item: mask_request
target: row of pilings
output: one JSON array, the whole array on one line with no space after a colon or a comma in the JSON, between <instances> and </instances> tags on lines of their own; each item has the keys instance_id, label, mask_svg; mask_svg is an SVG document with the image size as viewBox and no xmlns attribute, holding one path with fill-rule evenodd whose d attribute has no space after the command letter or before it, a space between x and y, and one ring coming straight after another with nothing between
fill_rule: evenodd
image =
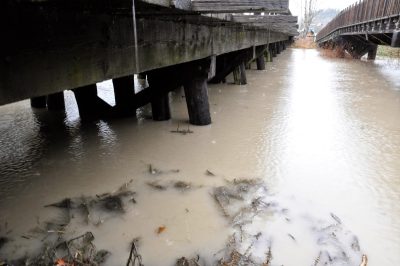
<instances>
[{"instance_id":1,"label":"row of pilings","mask_svg":"<svg viewBox=\"0 0 400 266\"><path fill-rule=\"evenodd\" d=\"M208 97L208 83L225 83L228 75L233 73L234 83L238 85L247 85L246 69L249 69L252 62L256 62L257 70L264 70L266 62L270 62L287 47L290 41L282 41L249 48L221 55L157 69L138 74L138 79L147 79L148 87L135 94L134 74L112 79L115 101L115 106L110 105L99 97L97 93L97 84L92 84L72 89L76 100L81 120L88 121L105 118L136 116L136 109L150 103L153 121L163 121L171 119L169 93L183 86L186 100L190 123L194 125L211 125L211 118ZM48 95L31 98L31 107L36 108L46 108L51 111L65 109L64 91Z\"/></svg>"}]
</instances>

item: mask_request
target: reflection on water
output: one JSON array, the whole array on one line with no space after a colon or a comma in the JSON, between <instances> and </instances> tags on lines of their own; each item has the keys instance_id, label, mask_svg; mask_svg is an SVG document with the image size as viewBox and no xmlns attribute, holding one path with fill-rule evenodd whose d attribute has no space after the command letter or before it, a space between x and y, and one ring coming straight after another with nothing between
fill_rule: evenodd
<instances>
[{"instance_id":1,"label":"reflection on water","mask_svg":"<svg viewBox=\"0 0 400 266\"><path fill-rule=\"evenodd\" d=\"M81 124L72 93L66 92L66 113L51 113L41 110L31 110L27 101L0 107L0 163L0 237L6 236L24 248L15 249L11 244L0 249L0 257L18 257L27 248L36 248L29 240L20 237L39 223L53 218L56 210L42 207L67 197L79 198L83 195L94 197L98 193L111 192L131 179L136 203L127 206L126 213L105 219L99 226L93 226L104 217L93 212L89 226L77 220L67 230L74 236L89 230L94 233L96 246L112 251L107 265L125 265L129 250L129 244L133 238L141 237L140 249L145 265L170 265L179 257L200 255L211 262L236 229L222 215L212 196L213 189L237 178L261 178L267 185L266 201L279 203L282 209L287 209L286 217L264 213L254 218L250 227L245 228L252 236L263 231L263 244L271 245L274 255L273 265L310 265L318 255L319 249L314 235L315 229L334 222L331 217L339 217L344 227L358 237L362 252L367 254L371 265L396 265L400 259L400 206L400 120L400 77L398 73L398 61L379 59L374 62L325 58L320 57L316 51L287 50L263 71L252 70L248 72L249 85L237 86L231 84L211 85L209 94L213 125L204 127L189 127L195 133L184 135L171 133L179 124L186 127L188 117L182 92L176 91L171 95L173 120L165 122L152 122L148 107L138 110L138 117ZM113 105L110 81L99 85L99 95ZM184 192L172 189L175 181L183 181L191 185L191 189ZM160 192L147 184L154 181L171 188ZM149 164L164 172L158 176L149 173ZM254 254L266 254L265 246L255 246ZM156 232L161 225L167 229L161 234ZM216 175L207 175L206 170Z\"/></svg>"}]
</instances>

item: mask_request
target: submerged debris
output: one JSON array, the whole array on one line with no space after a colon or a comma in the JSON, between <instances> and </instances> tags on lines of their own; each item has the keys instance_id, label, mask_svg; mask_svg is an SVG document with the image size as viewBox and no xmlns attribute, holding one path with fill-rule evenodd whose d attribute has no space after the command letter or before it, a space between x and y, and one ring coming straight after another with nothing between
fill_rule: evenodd
<instances>
[{"instance_id":1,"label":"submerged debris","mask_svg":"<svg viewBox=\"0 0 400 266\"><path fill-rule=\"evenodd\" d=\"M330 213L331 217L339 224L342 224L342 222L340 218L334 214L332 213Z\"/></svg>"},{"instance_id":2,"label":"submerged debris","mask_svg":"<svg viewBox=\"0 0 400 266\"><path fill-rule=\"evenodd\" d=\"M362 255L362 260L360 266L367 266L368 262L368 259L366 255Z\"/></svg>"},{"instance_id":3,"label":"submerged debris","mask_svg":"<svg viewBox=\"0 0 400 266\"><path fill-rule=\"evenodd\" d=\"M138 252L138 248L137 248L139 240L138 238L137 238L133 240L131 244L130 253L127 262L126 266L143 266L142 261L142 257Z\"/></svg>"},{"instance_id":4,"label":"submerged debris","mask_svg":"<svg viewBox=\"0 0 400 266\"><path fill-rule=\"evenodd\" d=\"M209 176L215 176L215 174L209 170L207 168L206 173L206 175Z\"/></svg>"},{"instance_id":5,"label":"submerged debris","mask_svg":"<svg viewBox=\"0 0 400 266\"><path fill-rule=\"evenodd\" d=\"M149 164L149 168L148 170L150 174L155 175L161 174L162 172L156 168L153 167L152 164Z\"/></svg>"},{"instance_id":6,"label":"submerged debris","mask_svg":"<svg viewBox=\"0 0 400 266\"><path fill-rule=\"evenodd\" d=\"M165 190L167 189L166 186L164 186L160 184L158 183L160 182L154 181L152 182L147 182L146 184L152 188L158 190Z\"/></svg>"},{"instance_id":7,"label":"submerged debris","mask_svg":"<svg viewBox=\"0 0 400 266\"><path fill-rule=\"evenodd\" d=\"M189 183L187 183L183 181L178 181L174 183L174 188L179 189L177 190L185 191L191 188L191 184Z\"/></svg>"},{"instance_id":8,"label":"submerged debris","mask_svg":"<svg viewBox=\"0 0 400 266\"><path fill-rule=\"evenodd\" d=\"M179 128L181 127L180 126L179 123L176 130L169 131L172 133L178 133L183 135L195 133L192 130L191 131L188 124L188 128L183 130Z\"/></svg>"},{"instance_id":9,"label":"submerged debris","mask_svg":"<svg viewBox=\"0 0 400 266\"><path fill-rule=\"evenodd\" d=\"M53 207L64 208L68 209L71 208L71 199L67 198L63 200L62 201L47 205L43 206L46 207Z\"/></svg>"},{"instance_id":10,"label":"submerged debris","mask_svg":"<svg viewBox=\"0 0 400 266\"><path fill-rule=\"evenodd\" d=\"M200 257L198 254L196 258L188 259L184 257L182 257L176 261L176 266L200 266L199 261Z\"/></svg>"}]
</instances>

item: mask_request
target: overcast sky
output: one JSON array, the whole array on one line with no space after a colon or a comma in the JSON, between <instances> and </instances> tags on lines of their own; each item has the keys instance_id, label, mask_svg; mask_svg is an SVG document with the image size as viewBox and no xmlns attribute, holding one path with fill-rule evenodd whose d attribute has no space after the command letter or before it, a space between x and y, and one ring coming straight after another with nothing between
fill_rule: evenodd
<instances>
[{"instance_id":1,"label":"overcast sky","mask_svg":"<svg viewBox=\"0 0 400 266\"><path fill-rule=\"evenodd\" d=\"M340 9L340 10L345 8L353 3L359 1L357 0L316 0L317 2L318 9L324 9L329 8ZM301 0L289 0L291 13L295 15L299 15L300 14Z\"/></svg>"}]
</instances>

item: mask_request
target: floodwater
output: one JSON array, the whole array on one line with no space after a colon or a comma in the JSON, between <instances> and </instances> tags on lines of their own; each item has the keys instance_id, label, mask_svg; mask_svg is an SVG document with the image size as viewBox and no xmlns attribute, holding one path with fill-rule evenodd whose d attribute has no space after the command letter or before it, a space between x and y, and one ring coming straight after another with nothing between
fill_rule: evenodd
<instances>
[{"instance_id":1,"label":"floodwater","mask_svg":"<svg viewBox=\"0 0 400 266\"><path fill-rule=\"evenodd\" d=\"M378 58L375 62L326 58L319 55L317 51L288 49L267 65L267 71L248 70L248 85L219 84L209 86L209 98L213 122L211 126L189 128L193 133L185 134L173 133L177 128L188 129L188 117L182 91L177 91L171 94L172 121L154 122L148 107L138 110L138 117L81 124L71 92L66 92L66 113L51 113L41 110L32 110L26 101L0 107L0 236L11 240L0 249L0 258L16 258L35 252L41 245L30 229L61 214L59 209L43 207L68 197L75 199L114 191L127 182L137 203L125 202L125 212L121 214L92 212L87 223L74 218L66 230L70 238L92 230L97 248L111 251L105 265L126 265L132 239L140 237L139 251L145 265L173 265L177 258L199 256L209 265L220 258L230 236L237 230L221 211L213 196L215 186L224 186L234 179L258 179L265 182L264 200L281 211L254 215L244 228L249 235L263 233L243 249L262 258L270 246L273 256L272 265L319 265L316 260L322 249L331 250L346 242L345 237L357 238L361 249L346 249L348 260L330 262L334 265L359 265L362 253L368 255L368 265L392 266L400 263L400 89L399 61ZM328 232L337 240L329 242L321 239L321 232L332 223L343 227L343 231ZM113 104L110 81L99 85L99 95ZM185 181L189 187L183 190L174 187L175 181ZM161 191L148 184L157 184L167 189Z\"/></svg>"}]
</instances>

